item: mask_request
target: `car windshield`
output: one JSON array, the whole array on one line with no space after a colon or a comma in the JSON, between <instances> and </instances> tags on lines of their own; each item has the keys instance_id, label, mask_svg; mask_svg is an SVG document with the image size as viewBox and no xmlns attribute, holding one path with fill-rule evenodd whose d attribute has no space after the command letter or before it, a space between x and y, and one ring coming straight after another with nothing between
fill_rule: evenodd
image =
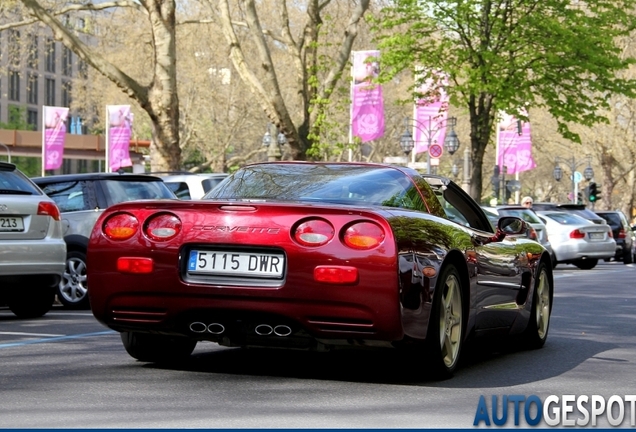
<instances>
[{"instance_id":1,"label":"car windshield","mask_svg":"<svg viewBox=\"0 0 636 432\"><path fill-rule=\"evenodd\" d=\"M498 209L499 215L502 216L512 216L520 218L526 222L531 223L541 224L542 222L534 212L530 210L526 209Z\"/></svg>"},{"instance_id":2,"label":"car windshield","mask_svg":"<svg viewBox=\"0 0 636 432\"><path fill-rule=\"evenodd\" d=\"M421 196L410 178L400 171L394 168L331 164L317 165L297 164L267 164L244 167L226 179L207 195L204 199L237 199L290 201L323 202L351 205L374 205L409 208L421 210L425 208Z\"/></svg>"},{"instance_id":3,"label":"car windshield","mask_svg":"<svg viewBox=\"0 0 636 432\"><path fill-rule=\"evenodd\" d=\"M545 212L541 215L551 219L563 225L582 225L591 224L592 222L587 219L581 217L571 213L559 212Z\"/></svg>"}]
</instances>

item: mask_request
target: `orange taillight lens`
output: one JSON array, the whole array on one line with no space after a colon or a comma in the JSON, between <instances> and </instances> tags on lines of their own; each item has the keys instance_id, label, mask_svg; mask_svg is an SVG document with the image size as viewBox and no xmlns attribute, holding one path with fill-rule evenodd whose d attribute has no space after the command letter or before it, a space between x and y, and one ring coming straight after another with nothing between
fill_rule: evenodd
<instances>
[{"instance_id":1,"label":"orange taillight lens","mask_svg":"<svg viewBox=\"0 0 636 432\"><path fill-rule=\"evenodd\" d=\"M103 223L102 230L107 237L112 240L127 240L137 233L139 225L139 221L132 214L126 213L118 213L111 216Z\"/></svg>"},{"instance_id":2,"label":"orange taillight lens","mask_svg":"<svg viewBox=\"0 0 636 432\"><path fill-rule=\"evenodd\" d=\"M366 250L375 248L383 242L385 238L385 234L382 228L376 224L371 222L358 222L348 227L344 232L343 241L345 245L353 249L362 250Z\"/></svg>"}]
</instances>

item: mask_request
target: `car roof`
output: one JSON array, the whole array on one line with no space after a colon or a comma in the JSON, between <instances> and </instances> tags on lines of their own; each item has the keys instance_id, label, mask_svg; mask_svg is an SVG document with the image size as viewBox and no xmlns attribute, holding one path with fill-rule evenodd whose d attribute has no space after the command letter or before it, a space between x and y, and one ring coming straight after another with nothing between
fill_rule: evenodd
<instances>
[{"instance_id":1,"label":"car roof","mask_svg":"<svg viewBox=\"0 0 636 432\"><path fill-rule=\"evenodd\" d=\"M130 174L126 173L122 174L116 173L83 173L79 174L64 174L41 177L35 177L31 179L38 184L50 183L66 181L83 181L106 180L115 180L138 181L162 181L162 179L158 177L139 174Z\"/></svg>"}]
</instances>

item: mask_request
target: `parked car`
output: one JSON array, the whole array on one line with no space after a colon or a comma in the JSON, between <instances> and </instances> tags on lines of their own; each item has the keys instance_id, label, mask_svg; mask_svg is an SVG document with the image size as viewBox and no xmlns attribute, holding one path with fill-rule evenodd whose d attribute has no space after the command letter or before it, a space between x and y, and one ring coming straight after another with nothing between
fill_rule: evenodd
<instances>
[{"instance_id":1,"label":"parked car","mask_svg":"<svg viewBox=\"0 0 636 432\"><path fill-rule=\"evenodd\" d=\"M55 300L55 286L59 284L64 272L66 246L63 239L60 213L54 201L42 193L39 188L12 164L0 162L0 304L7 305L16 316L23 318L30 318L42 316L50 310Z\"/></svg>"},{"instance_id":2,"label":"parked car","mask_svg":"<svg viewBox=\"0 0 636 432\"><path fill-rule=\"evenodd\" d=\"M545 225L533 210L522 206L500 206L496 207L482 207L486 211L495 214L499 217L506 216L510 216L519 217L527 223L534 229L535 235L534 239L543 245L550 254L553 265L556 265L556 259L554 255L553 249L549 239L548 233Z\"/></svg>"},{"instance_id":3,"label":"parked car","mask_svg":"<svg viewBox=\"0 0 636 432\"><path fill-rule=\"evenodd\" d=\"M88 308L86 265L86 253L89 237L95 222L106 207L114 204L139 199L176 199L174 195L159 177L143 175L108 173L92 173L88 174L71 174L40 177L32 179L48 196L54 200L61 212L64 238L67 246L66 265L63 277L57 288L58 300L65 306L71 308Z\"/></svg>"},{"instance_id":4,"label":"parked car","mask_svg":"<svg viewBox=\"0 0 636 432\"><path fill-rule=\"evenodd\" d=\"M444 177L421 175L413 169L375 164L282 162L245 165L198 202L162 201L117 204L107 209L96 223L88 250L91 309L101 323L121 333L122 343L129 354L140 361L165 362L188 358L198 341L211 341L227 346L328 350L340 347L397 348L409 352L417 365L420 352L426 352L439 376L450 376L457 366L465 339L503 330L520 337L528 348L540 348L547 338L553 291L552 268L548 252L539 243L522 238L508 239L525 231L527 224L516 217L500 217L495 231L478 204L457 185Z\"/></svg>"},{"instance_id":5,"label":"parked car","mask_svg":"<svg viewBox=\"0 0 636 432\"><path fill-rule=\"evenodd\" d=\"M229 175L225 173L200 173L181 172L177 173L155 173L163 180L179 199L200 199Z\"/></svg>"},{"instance_id":6,"label":"parked car","mask_svg":"<svg viewBox=\"0 0 636 432\"><path fill-rule=\"evenodd\" d=\"M534 202L532 206L532 210L537 211L558 211L571 213L597 224L605 224L607 221L598 215L591 210L586 208L585 204L576 204L538 203Z\"/></svg>"},{"instance_id":7,"label":"parked car","mask_svg":"<svg viewBox=\"0 0 636 432\"><path fill-rule=\"evenodd\" d=\"M633 233L626 217L621 211L596 211L595 213L607 221L608 225L611 227L614 239L616 243L616 252L613 258L618 261L622 260L625 264L629 264L633 262L633 255L632 251L633 243L634 242L632 237Z\"/></svg>"},{"instance_id":8,"label":"parked car","mask_svg":"<svg viewBox=\"0 0 636 432\"><path fill-rule=\"evenodd\" d=\"M553 247L557 263L573 264L581 269L593 269L597 264L599 259L604 259L613 257L615 253L616 243L613 238L611 228L606 224L597 224L571 213L555 211L538 211L537 213L545 224Z\"/></svg>"}]
</instances>

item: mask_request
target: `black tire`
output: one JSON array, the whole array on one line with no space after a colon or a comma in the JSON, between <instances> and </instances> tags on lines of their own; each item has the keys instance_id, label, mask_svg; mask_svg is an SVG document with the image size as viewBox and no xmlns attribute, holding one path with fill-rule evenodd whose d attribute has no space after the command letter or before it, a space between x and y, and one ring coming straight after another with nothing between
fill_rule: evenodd
<instances>
[{"instance_id":1,"label":"black tire","mask_svg":"<svg viewBox=\"0 0 636 432\"><path fill-rule=\"evenodd\" d=\"M181 361L189 357L196 346L197 341L182 337L151 334L132 332L121 332L121 338L124 346L129 355L138 360L146 362L169 363Z\"/></svg>"},{"instance_id":2,"label":"black tire","mask_svg":"<svg viewBox=\"0 0 636 432\"><path fill-rule=\"evenodd\" d=\"M587 259L583 260L578 260L573 264L580 269L584 270L588 270L592 269L597 265L598 261L598 259Z\"/></svg>"},{"instance_id":3,"label":"black tire","mask_svg":"<svg viewBox=\"0 0 636 432\"><path fill-rule=\"evenodd\" d=\"M434 373L439 378L446 379L452 376L458 365L464 338L464 320L463 297L460 277L456 268L449 264L441 273L436 286L427 336L427 349Z\"/></svg>"},{"instance_id":4,"label":"black tire","mask_svg":"<svg viewBox=\"0 0 636 432\"><path fill-rule=\"evenodd\" d=\"M90 306L89 302L87 278L86 273L86 254L81 251L68 251L66 259L66 264L63 277L57 289L57 295L58 299L66 308L73 309L88 309Z\"/></svg>"},{"instance_id":5,"label":"black tire","mask_svg":"<svg viewBox=\"0 0 636 432\"><path fill-rule=\"evenodd\" d=\"M557 267L558 263L557 259L555 254L551 254L551 264L553 269Z\"/></svg>"},{"instance_id":6,"label":"black tire","mask_svg":"<svg viewBox=\"0 0 636 432\"><path fill-rule=\"evenodd\" d=\"M23 291L11 297L8 301L8 307L18 318L36 318L44 315L51 310L55 299L55 292L53 288L46 288L42 289Z\"/></svg>"},{"instance_id":7,"label":"black tire","mask_svg":"<svg viewBox=\"0 0 636 432\"><path fill-rule=\"evenodd\" d=\"M633 257L632 253L631 248L630 249L625 251L623 255L623 263L625 264L629 264L633 263Z\"/></svg>"},{"instance_id":8,"label":"black tire","mask_svg":"<svg viewBox=\"0 0 636 432\"><path fill-rule=\"evenodd\" d=\"M553 288L550 283L550 279L546 264L542 262L539 266L537 271L537 275L535 279L531 309L528 325L523 335L525 347L531 349L537 349L543 347L547 338L551 313L553 294Z\"/></svg>"}]
</instances>

